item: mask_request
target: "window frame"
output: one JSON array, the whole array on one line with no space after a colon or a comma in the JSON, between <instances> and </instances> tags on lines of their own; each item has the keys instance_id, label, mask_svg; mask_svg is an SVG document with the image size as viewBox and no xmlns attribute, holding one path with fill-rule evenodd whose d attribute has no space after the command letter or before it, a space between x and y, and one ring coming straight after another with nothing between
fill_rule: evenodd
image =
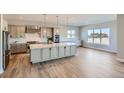
<instances>
[{"instance_id":1,"label":"window frame","mask_svg":"<svg viewBox=\"0 0 124 93\"><path fill-rule=\"evenodd\" d=\"M110 28L102 28L101 31L101 45L111 46L110 45L110 32L111 32ZM102 33L103 33L102 29L109 29L108 34L109 32L108 36L109 42L108 44L102 44L103 42L102 43L103 39L102 41L103 37L102 39Z\"/></svg>"},{"instance_id":2,"label":"window frame","mask_svg":"<svg viewBox=\"0 0 124 93\"><path fill-rule=\"evenodd\" d=\"M67 38L70 38L71 39L76 38L76 31L74 30L68 30L67 31ZM68 34L69 31L71 32L69 33ZM74 34L73 32L74 31ZM69 36L70 37L68 37L68 36Z\"/></svg>"},{"instance_id":3,"label":"window frame","mask_svg":"<svg viewBox=\"0 0 124 93\"><path fill-rule=\"evenodd\" d=\"M94 39L93 34L91 38L92 38L92 42L89 42L89 35L88 35L88 40L87 41L88 43L93 43L95 41L93 40ZM92 31L92 34L94 33L94 30L93 29L89 29L88 31ZM88 34L89 34L89 33Z\"/></svg>"},{"instance_id":4,"label":"window frame","mask_svg":"<svg viewBox=\"0 0 124 93\"><path fill-rule=\"evenodd\" d=\"M97 29L93 29L93 42L95 44L101 44L101 29L98 28ZM94 30L98 30L99 29L100 33L100 38L99 43L95 43L94 40L95 39L94 35L95 31Z\"/></svg>"},{"instance_id":5,"label":"window frame","mask_svg":"<svg viewBox=\"0 0 124 93\"><path fill-rule=\"evenodd\" d=\"M89 31L89 30L93 30L93 37L92 37L92 42L88 42L88 39L89 39L89 35L87 39L87 43L91 43L91 44L97 44L97 45L105 45L105 46L110 46L110 31L112 30L110 28L96 28L96 29L100 29L100 43L94 43L94 31L95 29L90 29L88 30ZM102 29L109 29L109 32L108 33L109 33L108 39L109 38L109 44L102 44ZM88 34L87 35L88 35Z\"/></svg>"}]
</instances>

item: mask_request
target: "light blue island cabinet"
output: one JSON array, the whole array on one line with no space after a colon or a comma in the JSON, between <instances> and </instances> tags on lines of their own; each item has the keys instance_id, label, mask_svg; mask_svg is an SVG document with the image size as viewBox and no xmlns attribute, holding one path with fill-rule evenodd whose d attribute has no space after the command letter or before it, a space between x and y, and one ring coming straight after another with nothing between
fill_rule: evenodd
<instances>
[{"instance_id":1,"label":"light blue island cabinet","mask_svg":"<svg viewBox=\"0 0 124 93\"><path fill-rule=\"evenodd\" d=\"M43 62L45 61L57 59L61 58L66 57L72 56L76 54L77 46L75 43L59 43L57 44L32 44L28 47L30 47L30 62L35 63Z\"/></svg>"}]
</instances>

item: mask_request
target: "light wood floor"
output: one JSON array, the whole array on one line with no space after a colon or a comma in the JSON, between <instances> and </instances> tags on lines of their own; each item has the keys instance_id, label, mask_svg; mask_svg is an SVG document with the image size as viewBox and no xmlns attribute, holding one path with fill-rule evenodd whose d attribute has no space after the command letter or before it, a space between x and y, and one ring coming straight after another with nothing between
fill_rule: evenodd
<instances>
[{"instance_id":1,"label":"light wood floor","mask_svg":"<svg viewBox=\"0 0 124 93\"><path fill-rule=\"evenodd\" d=\"M29 54L20 54L11 56L9 65L7 69L4 73L0 75L0 77L4 78L18 78L16 77L22 78L24 77L35 78L33 77L37 78L41 77L42 78L50 78L48 77L55 78L77 78L75 77L82 78L88 78L95 77L93 78L101 77L99 78L108 77L124 77L124 63L117 62L116 59L116 55L114 54L109 53L95 50L84 48L78 48L77 54L75 56L67 58L64 58L56 60L45 62L44 63L32 64L29 61Z\"/></svg>"}]
</instances>

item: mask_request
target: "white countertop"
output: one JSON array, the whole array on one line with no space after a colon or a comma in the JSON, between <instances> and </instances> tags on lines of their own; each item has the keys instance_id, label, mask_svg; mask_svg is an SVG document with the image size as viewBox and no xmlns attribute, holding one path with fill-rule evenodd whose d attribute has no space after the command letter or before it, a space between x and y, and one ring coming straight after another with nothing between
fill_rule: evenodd
<instances>
[{"instance_id":1,"label":"white countertop","mask_svg":"<svg viewBox=\"0 0 124 93\"><path fill-rule=\"evenodd\" d=\"M64 46L69 46L78 45L75 43L54 43L52 44L31 44L29 45L30 49L34 49L47 48L55 47Z\"/></svg>"}]
</instances>

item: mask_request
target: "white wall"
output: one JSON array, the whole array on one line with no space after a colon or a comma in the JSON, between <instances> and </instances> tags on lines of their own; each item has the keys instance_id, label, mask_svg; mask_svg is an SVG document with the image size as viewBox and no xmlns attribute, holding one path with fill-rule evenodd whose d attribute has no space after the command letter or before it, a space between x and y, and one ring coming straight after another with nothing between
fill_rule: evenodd
<instances>
[{"instance_id":1,"label":"white wall","mask_svg":"<svg viewBox=\"0 0 124 93\"><path fill-rule=\"evenodd\" d=\"M117 16L117 23L118 37L118 57L119 61L123 61L124 63L124 14L120 14L118 15Z\"/></svg>"},{"instance_id":2,"label":"white wall","mask_svg":"<svg viewBox=\"0 0 124 93\"><path fill-rule=\"evenodd\" d=\"M81 40L85 41L84 42L84 47L95 48L104 50L112 52L117 52L117 22L116 21L113 21L104 23L89 25L80 27L79 29L80 29ZM110 33L110 44L111 42L110 46L95 44L87 43L88 37L87 31L90 29L95 29L96 28L110 28L111 32Z\"/></svg>"},{"instance_id":3,"label":"white wall","mask_svg":"<svg viewBox=\"0 0 124 93\"><path fill-rule=\"evenodd\" d=\"M77 43L80 42L79 32L79 28L74 26L69 26L68 29L66 27L62 26L60 30L60 34L61 36L60 40L62 41L66 41L77 42ZM67 30L75 30L76 32L76 37L74 38L70 38L72 39L68 38L67 37Z\"/></svg>"}]
</instances>

